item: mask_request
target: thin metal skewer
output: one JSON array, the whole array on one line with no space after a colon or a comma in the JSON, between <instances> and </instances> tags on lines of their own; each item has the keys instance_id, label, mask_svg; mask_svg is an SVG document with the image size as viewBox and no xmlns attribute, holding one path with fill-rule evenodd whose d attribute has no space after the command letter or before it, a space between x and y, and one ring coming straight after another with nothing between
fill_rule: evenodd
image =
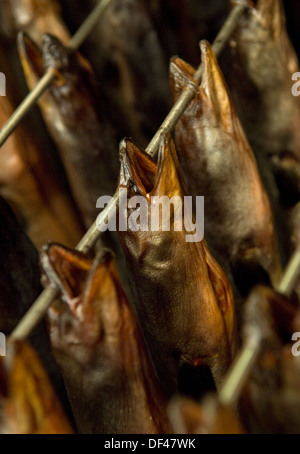
<instances>
[{"instance_id":1,"label":"thin metal skewer","mask_svg":"<svg viewBox=\"0 0 300 454\"><path fill-rule=\"evenodd\" d=\"M0 147L4 144L9 137L14 131L28 112L52 83L56 77L54 69L50 68L44 74L35 87L26 97L15 111L7 122L2 128L0 132ZM70 39L69 46L72 50L76 51L80 46L94 27L95 27L100 17L112 0L102 0L94 9L83 23L74 36Z\"/></svg>"},{"instance_id":2,"label":"thin metal skewer","mask_svg":"<svg viewBox=\"0 0 300 454\"><path fill-rule=\"evenodd\" d=\"M223 405L232 407L236 405L241 392L249 376L249 374L260 353L263 337L259 331L254 329L244 343L239 353L228 372L227 376L219 393L219 400ZM291 293L300 275L300 246L293 254L289 262L277 288L277 291L286 296L290 296Z\"/></svg>"},{"instance_id":3,"label":"thin metal skewer","mask_svg":"<svg viewBox=\"0 0 300 454\"><path fill-rule=\"evenodd\" d=\"M34 303L11 334L8 340L19 339L25 339L44 316L47 310L57 295L54 289L46 288ZM150 156L154 157L157 152L162 135L171 132L182 114L195 95L195 91L193 87L188 86L182 93L166 118L146 149L146 151ZM86 234L79 243L75 249L86 253L92 249L101 234L97 227L105 222L106 218L118 207L118 191L112 200L103 210L98 217L96 222L92 225ZM213 50L215 47L218 56L230 37L234 29L237 25L240 17L244 11L249 5L246 1L242 1L238 5L233 8L213 44ZM202 63L195 72L194 79L200 82L203 70Z\"/></svg>"}]
</instances>

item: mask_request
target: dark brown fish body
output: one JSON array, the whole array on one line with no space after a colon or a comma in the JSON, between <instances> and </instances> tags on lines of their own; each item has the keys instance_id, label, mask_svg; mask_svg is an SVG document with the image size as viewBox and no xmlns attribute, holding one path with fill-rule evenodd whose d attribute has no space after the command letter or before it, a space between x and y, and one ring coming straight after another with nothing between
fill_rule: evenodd
<instances>
[{"instance_id":1,"label":"dark brown fish body","mask_svg":"<svg viewBox=\"0 0 300 454\"><path fill-rule=\"evenodd\" d=\"M208 393L201 403L198 403L190 399L179 397L172 400L170 404L168 413L174 429L174 433L179 434L243 434L244 430L233 410L223 406L218 401L217 396Z\"/></svg>"},{"instance_id":2,"label":"dark brown fish body","mask_svg":"<svg viewBox=\"0 0 300 454\"><path fill-rule=\"evenodd\" d=\"M45 156L35 140L21 124L1 148L0 157L0 193L14 208L20 222L38 249L51 240L60 241L69 246L74 246L79 240L83 231L82 224L74 207L74 203L67 194L63 193L63 187L58 180L58 177L50 167ZM0 97L0 125L3 126L13 112L13 109L8 97Z\"/></svg>"},{"instance_id":3,"label":"dark brown fish body","mask_svg":"<svg viewBox=\"0 0 300 454\"><path fill-rule=\"evenodd\" d=\"M4 200L0 197L0 292L1 296L0 301L0 331L7 336L10 334L42 291L40 281L39 258L38 253L33 245L19 225L11 209ZM35 347L61 399L68 405L64 387L60 372L54 359L51 352L49 339L44 321L42 321L32 333L29 339L30 343Z\"/></svg>"},{"instance_id":4,"label":"dark brown fish body","mask_svg":"<svg viewBox=\"0 0 300 454\"><path fill-rule=\"evenodd\" d=\"M98 80L101 80L110 98L110 103L120 110L123 119L127 124L126 135L132 137L144 147L152 137L169 110L171 105L170 93L167 81L168 69L157 34L143 0L114 0L104 13L99 24L87 40L83 50L93 64ZM98 4L98 0L89 1L90 9Z\"/></svg>"},{"instance_id":5,"label":"dark brown fish body","mask_svg":"<svg viewBox=\"0 0 300 454\"><path fill-rule=\"evenodd\" d=\"M70 397L77 428L80 433L117 433L121 434L146 433L150 434L171 433L166 415L166 399L160 389L132 311L125 294L122 289L111 254L106 253L102 258L95 259L94 263L81 254L53 245L42 253L42 264L51 283L58 287L66 304L58 304L50 309L48 319L50 325L51 339L56 357L62 369Z\"/></svg>"},{"instance_id":6,"label":"dark brown fish body","mask_svg":"<svg viewBox=\"0 0 300 454\"><path fill-rule=\"evenodd\" d=\"M208 2L205 0L189 0L188 2L184 0L158 0L154 1L142 0L150 13L168 62L173 55L179 55L184 59L197 67L199 63L199 41L204 37L210 42L212 42L223 24L229 12L230 0L212 0Z\"/></svg>"},{"instance_id":7,"label":"dark brown fish body","mask_svg":"<svg viewBox=\"0 0 300 454\"><path fill-rule=\"evenodd\" d=\"M174 231L174 217L169 215L165 222L170 221L170 231L162 231L167 225L160 225L158 231L150 230L146 231L118 231L127 260L138 316L161 382L169 393L176 391L179 368L184 365L197 366L209 365L217 385L221 383L224 374L232 358L235 346L235 311L231 287L225 275L210 253L204 239L198 242L186 242L186 230ZM144 197L147 202L148 219L151 219L151 200L155 196L179 197L182 202L186 191L173 143L165 137L160 146L158 165L147 155L130 141L123 141L120 148L121 170L119 187L127 192L128 197L139 195ZM121 204L119 214L126 219L126 205ZM128 216L132 214L132 210L128 208ZM181 219L183 214L178 211ZM175 213L180 208L174 208Z\"/></svg>"},{"instance_id":8,"label":"dark brown fish body","mask_svg":"<svg viewBox=\"0 0 300 454\"><path fill-rule=\"evenodd\" d=\"M292 96L292 76L295 72L299 72L299 65L296 54L289 39L286 28L284 11L281 0L258 0L256 8L250 8L242 18L221 63L230 90L236 104L237 110L246 133L257 159L261 173L271 193L271 180L275 178L280 194L281 205L290 206L300 199L300 101L299 96Z\"/></svg>"},{"instance_id":9,"label":"dark brown fish body","mask_svg":"<svg viewBox=\"0 0 300 454\"><path fill-rule=\"evenodd\" d=\"M15 341L7 348L7 358L0 358L0 434L73 434L73 430L70 424L67 420L60 403L42 366L36 353L29 345L24 342Z\"/></svg>"},{"instance_id":10,"label":"dark brown fish body","mask_svg":"<svg viewBox=\"0 0 300 454\"><path fill-rule=\"evenodd\" d=\"M95 219L98 213L96 206L97 199L102 195L112 195L117 185L118 162L117 157L117 151L118 141L111 123L105 117L104 106L100 106L97 97L93 77L89 70L82 66L76 55L71 56L66 48L52 36L45 35L43 42L43 58L39 50L26 35L20 35L19 42L19 49L28 85L31 89L44 71L43 67L57 67L58 80L40 100L39 105L48 129L56 144L67 173L72 192L77 203L85 223L88 228Z\"/></svg>"},{"instance_id":11,"label":"dark brown fish body","mask_svg":"<svg viewBox=\"0 0 300 454\"><path fill-rule=\"evenodd\" d=\"M290 343L292 334L294 330L294 321L298 310L285 298L270 288L261 286L255 288L250 294L245 304L243 335L245 339L257 333L261 335L261 352L254 366L243 394L240 406L241 418L247 430L251 433L285 433L280 414L287 402L284 403L284 396L288 382L285 378L284 354L285 345L291 347Z\"/></svg>"},{"instance_id":12,"label":"dark brown fish body","mask_svg":"<svg viewBox=\"0 0 300 454\"><path fill-rule=\"evenodd\" d=\"M277 282L281 269L279 261L277 241L269 200L260 178L255 158L244 134L225 84L223 77L209 44L202 40L201 46L204 71L200 87L193 79L194 69L178 58L172 60L170 70L170 80L175 100L187 84L194 87L196 95L177 124L175 134L179 158L184 170L189 190L193 196L204 196L205 204L205 233L208 243L221 263L229 263L234 273L237 285L246 287L246 291L267 272L273 283ZM241 285L239 279L249 281Z\"/></svg>"}]
</instances>

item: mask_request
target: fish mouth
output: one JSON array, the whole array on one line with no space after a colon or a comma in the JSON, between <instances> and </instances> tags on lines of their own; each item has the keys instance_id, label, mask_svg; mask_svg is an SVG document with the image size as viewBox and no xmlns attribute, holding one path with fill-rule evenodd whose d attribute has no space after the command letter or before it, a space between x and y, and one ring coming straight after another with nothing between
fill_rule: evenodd
<instances>
[{"instance_id":1,"label":"fish mouth","mask_svg":"<svg viewBox=\"0 0 300 454\"><path fill-rule=\"evenodd\" d=\"M154 160L133 142L129 139L126 138L121 141L119 152L121 167L119 185L121 187L126 187L134 193L137 193L146 196L153 190L155 183L155 179L157 172L157 165Z\"/></svg>"},{"instance_id":2,"label":"fish mouth","mask_svg":"<svg viewBox=\"0 0 300 454\"><path fill-rule=\"evenodd\" d=\"M67 302L74 300L80 296L84 290L89 271L90 271L92 264L91 260L87 259L82 253L75 253L70 249L64 247L57 244L50 243L42 248L40 258L42 267L51 285L55 286L61 294L63 300Z\"/></svg>"},{"instance_id":3,"label":"fish mouth","mask_svg":"<svg viewBox=\"0 0 300 454\"><path fill-rule=\"evenodd\" d=\"M19 55L20 57L25 75L26 79L32 88L37 82L44 74L44 70L43 57L41 50L39 48L26 32L19 32L17 38L17 43Z\"/></svg>"},{"instance_id":4,"label":"fish mouth","mask_svg":"<svg viewBox=\"0 0 300 454\"><path fill-rule=\"evenodd\" d=\"M128 139L123 139L120 145L120 154L121 168L119 182L119 187L125 187L132 194L139 194L145 197L149 201L152 196L166 196L171 197L175 195L182 196L187 193L186 185L181 170L174 143L170 135L162 135L159 145L157 163L144 151Z\"/></svg>"},{"instance_id":5,"label":"fish mouth","mask_svg":"<svg viewBox=\"0 0 300 454\"><path fill-rule=\"evenodd\" d=\"M121 325L122 312L126 297L122 289L112 253L104 248L93 261L83 254L56 244L49 244L41 250L41 264L47 279L59 292L65 305L50 308L49 318L52 326L59 325L64 328L69 341L75 344L93 345L105 336L118 336Z\"/></svg>"}]
</instances>

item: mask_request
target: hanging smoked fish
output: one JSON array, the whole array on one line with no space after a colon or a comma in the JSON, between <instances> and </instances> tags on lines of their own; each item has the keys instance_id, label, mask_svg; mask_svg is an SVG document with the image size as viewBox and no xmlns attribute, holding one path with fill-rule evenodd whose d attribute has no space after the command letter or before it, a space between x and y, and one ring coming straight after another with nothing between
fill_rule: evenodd
<instances>
[{"instance_id":1,"label":"hanging smoked fish","mask_svg":"<svg viewBox=\"0 0 300 454\"><path fill-rule=\"evenodd\" d=\"M188 85L193 85L196 95L177 124L175 132L178 155L184 171L190 192L195 196L204 196L205 204L205 234L209 245L222 263L229 263L239 290L246 294L256 281L272 281L274 285L280 276L281 270L274 222L268 197L262 184L254 156L244 134L217 62L209 43L201 40L201 51L204 70L200 87L193 79L195 70L179 58L173 58L170 67L170 81L175 101Z\"/></svg>"},{"instance_id":2,"label":"hanging smoked fish","mask_svg":"<svg viewBox=\"0 0 300 454\"><path fill-rule=\"evenodd\" d=\"M216 395L211 394L207 394L203 400L199 403L187 398L177 397L172 400L169 406L168 412L170 420L174 429L174 433L179 434L243 434L244 430L237 416L232 409L223 406L219 403Z\"/></svg>"},{"instance_id":3,"label":"hanging smoked fish","mask_svg":"<svg viewBox=\"0 0 300 454\"><path fill-rule=\"evenodd\" d=\"M142 0L149 12L158 34L163 49L168 62L172 56L177 55L194 65L199 65L199 49L198 44L200 39L206 38L209 42L213 42L214 39L228 15L230 3L230 0L215 1L207 2L207 0L178 0L175 2L172 0L158 0L152 1L146 0Z\"/></svg>"},{"instance_id":4,"label":"hanging smoked fish","mask_svg":"<svg viewBox=\"0 0 300 454\"><path fill-rule=\"evenodd\" d=\"M67 28L61 18L60 8L57 0L5 0L0 2L0 32L5 35L15 40L16 37L19 31L27 32L36 42L40 43L44 33L52 33L67 44L70 38L70 34Z\"/></svg>"},{"instance_id":5,"label":"hanging smoked fish","mask_svg":"<svg viewBox=\"0 0 300 454\"><path fill-rule=\"evenodd\" d=\"M86 227L90 227L97 215L96 203L99 196L113 194L117 185L118 165L117 152L118 142L115 131L108 118L106 118L104 108L97 96L93 75L87 68L82 66L81 61L56 39L49 35L45 35L43 41L43 54L26 34L19 34L19 51L29 89L33 87L42 75L45 69L51 67L57 69L57 79L46 93L38 100L41 111L49 132L56 144L65 167L72 191L85 223Z\"/></svg>"},{"instance_id":6,"label":"hanging smoked fish","mask_svg":"<svg viewBox=\"0 0 300 454\"><path fill-rule=\"evenodd\" d=\"M7 358L0 358L0 434L72 434L73 430L70 424L67 420L60 403L42 366L35 352L26 342L15 341L7 348Z\"/></svg>"},{"instance_id":7,"label":"hanging smoked fish","mask_svg":"<svg viewBox=\"0 0 300 454\"><path fill-rule=\"evenodd\" d=\"M290 303L287 299L270 288L258 285L250 294L244 306L244 324L241 336L245 338L258 334L261 338L260 345L260 354L251 372L240 402L240 414L245 427L252 433L281 433L283 429L280 414L280 407L282 404L282 412L286 403L282 394L286 391L284 364L283 348L285 344L290 344L291 336L294 330L294 323L297 312L297 308Z\"/></svg>"},{"instance_id":8,"label":"hanging smoked fish","mask_svg":"<svg viewBox=\"0 0 300 454\"><path fill-rule=\"evenodd\" d=\"M114 261L110 252L104 252L93 261L86 258L83 254L55 245L51 245L43 250L41 257L42 266L51 285L55 286L60 292L63 302L57 302L49 311L48 318L52 343L55 355L61 367L70 397L77 428L80 433L138 434L143 433L154 434L171 433L166 414L166 400L159 386L150 360L133 313L126 296L121 286Z\"/></svg>"},{"instance_id":9,"label":"hanging smoked fish","mask_svg":"<svg viewBox=\"0 0 300 454\"><path fill-rule=\"evenodd\" d=\"M121 167L119 188L127 193L128 198L142 195L144 216L148 215L144 225L151 221L150 228L143 230L135 228L131 231L130 220L140 214L125 203L120 203L119 218L128 223L129 227L119 230L119 235L126 257L135 299L137 313L159 377L165 388L170 393L175 392L178 385L178 374L181 367L190 366L192 374L198 367L209 366L216 384L219 386L235 352L235 312L233 296L229 282L224 273L210 253L205 240L200 241L202 237L198 230L192 239L186 232L195 230L191 226L191 211L187 210L183 216L182 203L187 194L172 139L164 137L160 143L158 165L149 156L130 141L124 139L120 146ZM169 200L176 195L176 203L157 226L152 227L160 217L159 213L152 213L152 201L163 196ZM199 213L197 213L197 222L201 224Z\"/></svg>"},{"instance_id":10,"label":"hanging smoked fish","mask_svg":"<svg viewBox=\"0 0 300 454\"><path fill-rule=\"evenodd\" d=\"M38 249L51 240L60 241L69 246L75 246L82 234L83 228L72 199L64 192L62 186L48 164L44 153L38 147L36 142L27 129L20 125L18 129L13 133L1 148L0 153L0 193L14 208L20 222ZM8 97L0 97L0 126L4 125L14 111Z\"/></svg>"},{"instance_id":11,"label":"hanging smoked fish","mask_svg":"<svg viewBox=\"0 0 300 454\"><path fill-rule=\"evenodd\" d=\"M1 296L0 301L0 333L9 336L35 300L42 291L40 280L39 257L37 251L18 223L11 209L5 200L0 197L0 292ZM45 323L43 320L33 331L29 338L29 340L39 355L61 401L69 412L68 401L60 372L51 352L50 343Z\"/></svg>"},{"instance_id":12,"label":"hanging smoked fish","mask_svg":"<svg viewBox=\"0 0 300 454\"><path fill-rule=\"evenodd\" d=\"M83 49L92 63L98 79L102 81L110 97L110 102L117 107L128 126L125 133L133 138L144 147L155 133L161 122L168 112L171 104L170 93L167 81L168 67L156 32L147 9L142 0L114 0L104 13L101 22L87 40L87 46ZM99 0L92 0L88 3L95 7Z\"/></svg>"},{"instance_id":13,"label":"hanging smoked fish","mask_svg":"<svg viewBox=\"0 0 300 454\"><path fill-rule=\"evenodd\" d=\"M284 9L281 0L257 0L256 6L247 10L240 22L221 63L227 81L235 102L237 110L246 133L257 159L261 173L266 182L266 186L270 185L270 178L275 178L280 193L281 205L290 207L300 198L300 99L297 90L297 79L293 75L299 72L299 65L298 60L287 33ZM268 167L271 171L271 176L267 175Z\"/></svg>"}]
</instances>

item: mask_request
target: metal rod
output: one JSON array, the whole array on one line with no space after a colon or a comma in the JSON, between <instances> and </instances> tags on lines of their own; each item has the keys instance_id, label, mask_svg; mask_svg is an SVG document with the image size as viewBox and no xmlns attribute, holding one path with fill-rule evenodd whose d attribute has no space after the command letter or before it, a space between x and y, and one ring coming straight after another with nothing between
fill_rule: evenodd
<instances>
[{"instance_id":1,"label":"metal rod","mask_svg":"<svg viewBox=\"0 0 300 454\"><path fill-rule=\"evenodd\" d=\"M2 146L17 127L21 121L50 85L55 78L55 73L53 69L50 68L39 81L35 87L25 98L7 122L2 128L0 132L0 147ZM95 26L101 15L112 0L102 0L100 4L96 6L75 34L70 40L69 46L73 51L77 50L87 36Z\"/></svg>"},{"instance_id":2,"label":"metal rod","mask_svg":"<svg viewBox=\"0 0 300 454\"><path fill-rule=\"evenodd\" d=\"M10 341L16 339L22 340L26 339L34 328L43 318L50 304L54 301L57 296L57 290L49 286L39 295L39 296L35 302L26 313L19 324L17 326L7 340ZM35 323L32 322L35 321Z\"/></svg>"},{"instance_id":3,"label":"metal rod","mask_svg":"<svg viewBox=\"0 0 300 454\"><path fill-rule=\"evenodd\" d=\"M26 97L23 101L15 111L7 122L3 127L0 132L0 147L4 144L9 137L14 131L20 123L21 121L34 104L37 102L40 97L47 89L56 77L53 69L49 68L42 78L39 81L35 87Z\"/></svg>"},{"instance_id":4,"label":"metal rod","mask_svg":"<svg viewBox=\"0 0 300 454\"><path fill-rule=\"evenodd\" d=\"M156 133L146 149L146 151L150 156L154 157L157 152L162 135L173 130L173 129L183 113L195 95L195 91L193 86L188 86L183 92L162 124ZM238 23L240 17L245 9L249 7L249 3L243 2L234 7L228 17L214 41L212 47L216 56L219 56L224 47ZM203 65L200 64L193 77L200 84L203 72Z\"/></svg>"},{"instance_id":5,"label":"metal rod","mask_svg":"<svg viewBox=\"0 0 300 454\"><path fill-rule=\"evenodd\" d=\"M256 331L252 331L250 336L245 341L238 355L229 370L219 394L219 400L223 405L234 406L237 402L244 385L248 378L249 374L259 355L261 349L263 336ZM297 248L293 254L277 287L277 291L286 296L290 296L300 274L300 248Z\"/></svg>"},{"instance_id":6,"label":"metal rod","mask_svg":"<svg viewBox=\"0 0 300 454\"><path fill-rule=\"evenodd\" d=\"M182 93L166 118L146 149L146 151L149 155L154 157L157 152L162 135L171 132L182 114L185 110L195 94L195 88L188 86ZM25 339L36 325L40 321L55 298L57 294L46 289L34 303L32 307L21 321L16 329L10 335L9 339ZM116 207L118 203L118 197L119 193L117 192L111 202L103 210L99 216L97 222L94 223L77 246L76 249L86 253L90 251L101 234L97 227L100 223L105 221L108 216ZM242 2L233 8L219 33L216 38L217 42L217 50L219 54L228 40L242 13L249 6L247 2ZM196 81L200 82L203 69L201 64L196 71L194 76Z\"/></svg>"},{"instance_id":7,"label":"metal rod","mask_svg":"<svg viewBox=\"0 0 300 454\"><path fill-rule=\"evenodd\" d=\"M219 400L222 405L233 407L238 400L238 399L251 370L256 361L260 351L261 337L257 332L256 334L248 338L229 370L223 385L219 393Z\"/></svg>"},{"instance_id":8,"label":"metal rod","mask_svg":"<svg viewBox=\"0 0 300 454\"><path fill-rule=\"evenodd\" d=\"M82 24L77 31L73 36L70 41L68 45L69 49L77 50L89 35L92 29L98 24L99 18L107 7L108 7L112 0L102 0L94 9L84 22Z\"/></svg>"},{"instance_id":9,"label":"metal rod","mask_svg":"<svg viewBox=\"0 0 300 454\"><path fill-rule=\"evenodd\" d=\"M296 249L286 268L284 275L280 282L278 286L278 292L286 296L290 296L299 278L300 271L300 248Z\"/></svg>"}]
</instances>

